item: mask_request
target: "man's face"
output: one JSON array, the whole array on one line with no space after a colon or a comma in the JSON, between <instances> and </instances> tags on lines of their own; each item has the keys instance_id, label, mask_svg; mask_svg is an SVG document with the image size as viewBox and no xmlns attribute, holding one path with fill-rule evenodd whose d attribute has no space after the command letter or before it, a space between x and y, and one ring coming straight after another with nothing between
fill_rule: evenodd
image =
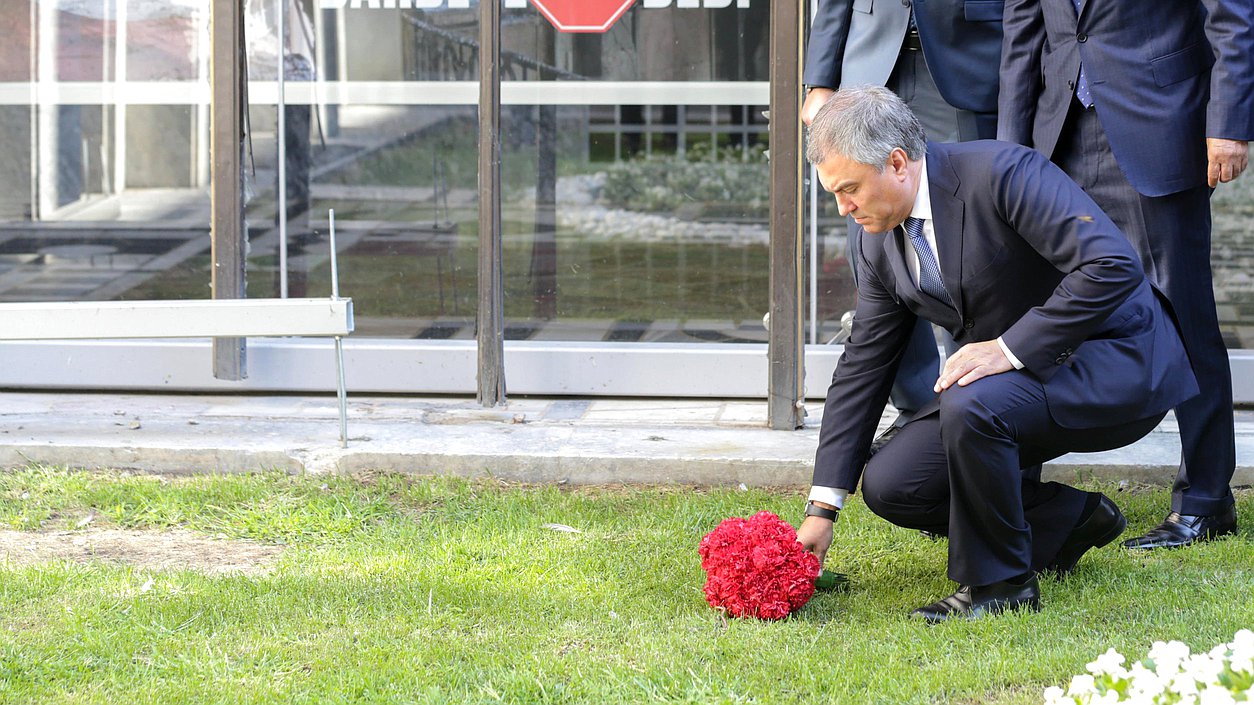
<instances>
[{"instance_id":1,"label":"man's face","mask_svg":"<svg viewBox=\"0 0 1254 705\"><path fill-rule=\"evenodd\" d=\"M850 216L869 233L881 233L889 231L904 221L912 209L916 189L911 164L903 151L897 148L890 155L882 171L834 153L815 166L822 187L835 196L841 215Z\"/></svg>"}]
</instances>

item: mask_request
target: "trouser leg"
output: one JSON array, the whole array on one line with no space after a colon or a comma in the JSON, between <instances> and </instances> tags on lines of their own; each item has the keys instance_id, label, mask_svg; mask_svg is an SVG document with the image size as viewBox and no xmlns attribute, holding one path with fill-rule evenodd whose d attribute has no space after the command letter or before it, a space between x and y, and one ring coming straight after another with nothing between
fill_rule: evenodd
<instances>
[{"instance_id":1,"label":"trouser leg","mask_svg":"<svg viewBox=\"0 0 1254 705\"><path fill-rule=\"evenodd\" d=\"M1140 195L1128 182L1117 164L1095 110L1082 110L1074 103L1055 158L1063 169L1074 178L1123 231L1139 254L1147 275L1170 302L1201 393L1175 408L1181 435L1182 453L1180 468L1173 489L1172 509L1183 514L1218 514L1233 503L1230 484L1235 467L1235 440L1231 372L1216 312L1210 258L1211 237L1210 190L1204 186L1157 198Z\"/></svg>"},{"instance_id":2,"label":"trouser leg","mask_svg":"<svg viewBox=\"0 0 1254 705\"><path fill-rule=\"evenodd\" d=\"M941 411L910 422L868 463L861 486L864 499L871 511L900 526L949 534L949 577L962 584L985 585L1049 566L1082 512L1087 493L1056 482L1043 483L1022 471L1067 452L1105 450L1126 445L1149 433L1162 416L1110 427L1068 430L1054 423L1046 407L1043 385L1023 372L1012 372L985 378L965 387L954 387L943 393Z\"/></svg>"},{"instance_id":3,"label":"trouser leg","mask_svg":"<svg viewBox=\"0 0 1254 705\"><path fill-rule=\"evenodd\" d=\"M928 138L938 142L958 142L964 137L964 122L969 133L975 124L969 113L949 105L941 95L929 71L922 52L904 50L900 54L885 87L897 94L908 105L919 120Z\"/></svg>"}]
</instances>

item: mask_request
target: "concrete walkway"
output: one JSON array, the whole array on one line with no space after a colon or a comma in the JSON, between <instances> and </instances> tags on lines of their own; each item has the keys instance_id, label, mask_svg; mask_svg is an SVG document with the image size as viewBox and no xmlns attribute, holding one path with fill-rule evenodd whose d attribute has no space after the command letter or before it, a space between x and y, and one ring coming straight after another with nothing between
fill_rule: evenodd
<instances>
[{"instance_id":1,"label":"concrete walkway","mask_svg":"<svg viewBox=\"0 0 1254 705\"><path fill-rule=\"evenodd\" d=\"M503 408L483 409L470 399L397 397L349 397L349 448L339 448L336 400L331 396L226 396L8 392L0 396L0 463L7 467L38 463L76 467L131 469L153 472L235 472L275 468L293 472L348 472L377 469L425 474L490 475L513 481L543 483L663 483L805 487L809 482L822 405L810 403L806 428L791 432L766 430L766 405L764 401L576 399L515 399ZM1174 477L1180 442L1171 416L1155 431L1132 447L1106 453L1065 456L1046 466L1045 477L1072 480L1078 477L1166 484ZM1238 412L1236 485L1254 484L1254 412Z\"/></svg>"}]
</instances>

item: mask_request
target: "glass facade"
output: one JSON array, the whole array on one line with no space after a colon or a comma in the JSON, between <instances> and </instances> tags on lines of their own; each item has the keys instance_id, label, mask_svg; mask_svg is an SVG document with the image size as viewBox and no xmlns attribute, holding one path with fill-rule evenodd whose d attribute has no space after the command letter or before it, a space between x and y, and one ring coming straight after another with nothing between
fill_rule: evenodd
<instances>
[{"instance_id":1,"label":"glass facade","mask_svg":"<svg viewBox=\"0 0 1254 705\"><path fill-rule=\"evenodd\" d=\"M208 205L208 106L201 101L208 70L208 16L198 3L160 3L137 0L0 3L0 22L8 28L0 55L0 301L101 300L139 297L145 291L167 298L207 295ZM152 284L173 272L203 272L198 282L183 281L179 287L154 289Z\"/></svg>"},{"instance_id":2,"label":"glass facade","mask_svg":"<svg viewBox=\"0 0 1254 705\"><path fill-rule=\"evenodd\" d=\"M720 91L733 82L756 88L757 102L765 102L767 4L713 10L642 6L628 12L605 34L559 34L535 9L506 7L503 17L502 76L507 83L501 116L506 340L646 341L651 342L765 340L767 209L764 105L728 104ZM334 208L348 235L363 228L363 241L344 248L343 289L356 297L361 335L473 340L476 287L476 131L474 94L465 83L477 79L477 8L472 4L407 10L351 2L322 14L323 37L337 41L335 73L327 80L386 93L388 107L336 103L330 141L349 146L346 131L359 124L375 141L353 158L340 157L335 168L314 173L310 189L312 214ZM439 105L424 104L425 96L438 96Z\"/></svg>"},{"instance_id":3,"label":"glass facade","mask_svg":"<svg viewBox=\"0 0 1254 705\"><path fill-rule=\"evenodd\" d=\"M504 0L502 150L506 340L624 343L764 343L769 294L767 116L770 7L767 0L639 0L604 34L562 34L524 0ZM358 338L472 341L476 308L478 7L473 0L244 0L249 107L245 156L248 291L251 296L324 296L329 290L328 213L336 215L341 293L354 298ZM0 301L204 298L210 283L209 3L202 0L16 0L0 4L7 41L0 45ZM1254 347L1253 179L1246 177L1215 192L1215 264L1221 319L1231 347ZM806 341L821 344L834 340L855 298L844 249L844 224L831 200L810 187L806 227Z\"/></svg>"},{"instance_id":4,"label":"glass facade","mask_svg":"<svg viewBox=\"0 0 1254 705\"><path fill-rule=\"evenodd\" d=\"M764 0L688 9L653 0L630 10L605 34L559 34L534 8L507 2L503 20L502 76L517 89L507 89L502 117L507 339L638 341L763 341L767 291L766 91L768 6ZM359 336L470 340L474 329L477 230L476 151L477 6L469 2L416 3L357 0L248 0L244 7L250 102L245 162L250 296L321 295L328 291L327 212L336 211L342 291L355 299ZM209 283L208 3L140 0L31 0L0 8L19 41L0 55L3 87L0 208L9 285L0 289L5 300L189 298L207 296ZM283 192L279 191L278 49L280 24L284 33Z\"/></svg>"}]
</instances>

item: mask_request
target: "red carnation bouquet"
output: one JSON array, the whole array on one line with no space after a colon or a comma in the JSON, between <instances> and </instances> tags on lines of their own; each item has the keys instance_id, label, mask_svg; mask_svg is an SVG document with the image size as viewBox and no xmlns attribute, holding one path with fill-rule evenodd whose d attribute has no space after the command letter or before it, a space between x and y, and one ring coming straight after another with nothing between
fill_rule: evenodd
<instances>
[{"instance_id":1,"label":"red carnation bouquet","mask_svg":"<svg viewBox=\"0 0 1254 705\"><path fill-rule=\"evenodd\" d=\"M763 511L747 519L735 517L724 520L701 540L698 551L708 578L703 590L710 605L736 617L751 617L774 620L781 619L802 606L811 598L821 569L817 557L805 550L798 540L795 529L775 514Z\"/></svg>"}]
</instances>

